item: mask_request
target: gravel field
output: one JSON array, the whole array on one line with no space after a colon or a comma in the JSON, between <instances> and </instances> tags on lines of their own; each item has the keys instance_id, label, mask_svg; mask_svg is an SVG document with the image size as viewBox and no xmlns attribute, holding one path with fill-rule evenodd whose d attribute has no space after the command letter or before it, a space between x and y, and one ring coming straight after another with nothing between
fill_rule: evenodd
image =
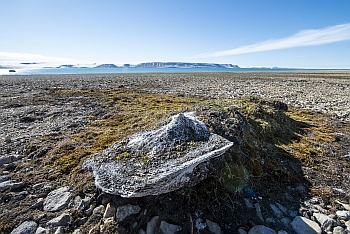
<instances>
[{"instance_id":1,"label":"gravel field","mask_svg":"<svg viewBox=\"0 0 350 234\"><path fill-rule=\"evenodd\" d=\"M184 230L176 233L238 233L258 233L268 226L281 233L298 233L291 222L302 222L302 218L317 221L324 233L346 233L345 229L350 230L350 189L348 182L350 178L350 121L350 71L318 71L219 73L161 73L123 74L0 76L0 233L9 233L21 224L37 233L44 228L49 233L114 233L147 233L173 233L177 230ZM188 95L213 99L220 98L239 98L245 96L254 96L271 99L281 107L286 103L296 113L303 115L296 121L287 118L298 126L293 133L297 135L289 140L300 144L294 147L296 151L304 144L312 159L311 166L302 166L293 159L281 157L280 163L299 167L299 171L303 178L295 182L261 190L262 198L248 199L208 186L212 191L197 186L198 191L187 190L186 195L176 192L136 199L126 199L102 193L91 183L87 186L85 182L92 180L92 175L85 172L61 173L54 164L66 151L89 147L88 142L75 142L71 136L86 133L96 122L105 121L121 112L117 103L128 102L128 98L122 94L105 98L110 92L94 92L98 90L111 90L115 88L130 90L129 95L135 95L139 90L157 94L178 94L186 100ZM277 148L269 142L261 150L263 156L279 155ZM129 217L123 222L118 216L118 208L127 210ZM207 202L197 197L201 194L212 193ZM323 213L329 215L328 224L321 223ZM319 119L328 120L319 124L307 124ZM291 168L281 170L293 175ZM64 201L55 202L55 196ZM218 116L217 125L223 124ZM291 156L290 151L282 154ZM254 133L250 137L260 137ZM257 232L248 231L260 228ZM314 112L302 112L309 109ZM61 204L63 208L54 207ZM345 212L343 207L349 207Z\"/></svg>"}]
</instances>

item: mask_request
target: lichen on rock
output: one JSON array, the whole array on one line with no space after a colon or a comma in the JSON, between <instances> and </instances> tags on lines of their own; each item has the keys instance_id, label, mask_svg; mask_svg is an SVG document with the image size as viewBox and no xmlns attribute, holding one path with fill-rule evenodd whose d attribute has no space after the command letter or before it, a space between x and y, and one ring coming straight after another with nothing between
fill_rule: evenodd
<instances>
[{"instance_id":1,"label":"lichen on rock","mask_svg":"<svg viewBox=\"0 0 350 234\"><path fill-rule=\"evenodd\" d=\"M95 185L103 191L107 193L118 195L125 197L141 197L149 195L158 195L179 189L185 186L192 186L198 183L207 177L208 171L203 167L197 166L225 153L233 144L233 143L218 135L210 133L205 124L194 117L192 113L181 113L173 116L171 122L155 130L137 133L113 144L111 147L89 159L83 164L83 168L93 171L95 178Z\"/></svg>"}]
</instances>

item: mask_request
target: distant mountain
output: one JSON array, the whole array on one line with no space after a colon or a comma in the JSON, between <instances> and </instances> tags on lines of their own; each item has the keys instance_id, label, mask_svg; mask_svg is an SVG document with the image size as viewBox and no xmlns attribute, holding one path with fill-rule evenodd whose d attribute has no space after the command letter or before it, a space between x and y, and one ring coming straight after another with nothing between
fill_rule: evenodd
<instances>
[{"instance_id":1,"label":"distant mountain","mask_svg":"<svg viewBox=\"0 0 350 234\"><path fill-rule=\"evenodd\" d=\"M130 65L130 67L143 68L239 68L239 66L238 65L226 64L206 63L195 63L175 62L145 62L147 63L142 63L135 65Z\"/></svg>"},{"instance_id":2,"label":"distant mountain","mask_svg":"<svg viewBox=\"0 0 350 234\"><path fill-rule=\"evenodd\" d=\"M102 64L95 67L96 68L117 68L120 67L115 65L115 64Z\"/></svg>"}]
</instances>

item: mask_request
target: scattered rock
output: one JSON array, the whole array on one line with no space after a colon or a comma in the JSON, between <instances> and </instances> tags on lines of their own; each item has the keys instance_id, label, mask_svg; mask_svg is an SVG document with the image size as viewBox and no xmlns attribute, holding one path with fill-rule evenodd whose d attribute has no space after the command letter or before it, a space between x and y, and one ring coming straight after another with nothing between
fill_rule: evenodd
<instances>
[{"instance_id":1,"label":"scattered rock","mask_svg":"<svg viewBox=\"0 0 350 234\"><path fill-rule=\"evenodd\" d=\"M160 228L163 234L176 234L174 233L178 232L182 230L182 227L177 225L167 223L166 221L162 221L160 225Z\"/></svg>"},{"instance_id":2,"label":"scattered rock","mask_svg":"<svg viewBox=\"0 0 350 234\"><path fill-rule=\"evenodd\" d=\"M241 228L239 228L238 231L239 234L247 234L247 232Z\"/></svg>"},{"instance_id":3,"label":"scattered rock","mask_svg":"<svg viewBox=\"0 0 350 234\"><path fill-rule=\"evenodd\" d=\"M118 207L116 213L116 221L119 222L123 221L126 217L131 216L129 215L137 214L139 213L141 209L140 206L136 205L132 205L128 204L128 205Z\"/></svg>"},{"instance_id":4,"label":"scattered rock","mask_svg":"<svg viewBox=\"0 0 350 234\"><path fill-rule=\"evenodd\" d=\"M249 230L248 234L276 234L276 232L270 228L263 225L259 225L255 226Z\"/></svg>"},{"instance_id":5,"label":"scattered rock","mask_svg":"<svg viewBox=\"0 0 350 234\"><path fill-rule=\"evenodd\" d=\"M54 234L64 234L64 230L63 227L58 227Z\"/></svg>"},{"instance_id":6,"label":"scattered rock","mask_svg":"<svg viewBox=\"0 0 350 234\"><path fill-rule=\"evenodd\" d=\"M12 155L8 155L10 156L0 156L0 166L1 168L4 164L8 164L14 161L15 161L16 157Z\"/></svg>"},{"instance_id":7,"label":"scattered rock","mask_svg":"<svg viewBox=\"0 0 350 234\"><path fill-rule=\"evenodd\" d=\"M291 224L291 225L293 229L297 234L314 233L321 234L322 232L322 231L319 225L315 222L304 217L298 216L297 215Z\"/></svg>"},{"instance_id":8,"label":"scattered rock","mask_svg":"<svg viewBox=\"0 0 350 234\"><path fill-rule=\"evenodd\" d=\"M349 216L350 218L350 212L348 211L336 211L336 215L337 215L339 219L344 220L348 219Z\"/></svg>"},{"instance_id":9,"label":"scattered rock","mask_svg":"<svg viewBox=\"0 0 350 234\"><path fill-rule=\"evenodd\" d=\"M215 234L220 234L222 233L221 230L220 226L217 223L213 222L212 221L207 219L206 222L207 225L210 231Z\"/></svg>"},{"instance_id":10,"label":"scattered rock","mask_svg":"<svg viewBox=\"0 0 350 234\"><path fill-rule=\"evenodd\" d=\"M62 226L68 226L73 220L73 218L68 214L65 213L51 220L47 223L47 226L53 226L51 227Z\"/></svg>"},{"instance_id":11,"label":"scattered rock","mask_svg":"<svg viewBox=\"0 0 350 234\"><path fill-rule=\"evenodd\" d=\"M279 218L279 219L283 217L283 213L276 205L272 204L270 204L270 206L272 210L274 213L275 217Z\"/></svg>"},{"instance_id":12,"label":"scattered rock","mask_svg":"<svg viewBox=\"0 0 350 234\"><path fill-rule=\"evenodd\" d=\"M22 182L18 182L18 183L14 180L9 180L7 181L1 182L0 185L0 192L2 192L10 188L11 188L11 190L20 188L24 186L24 183Z\"/></svg>"},{"instance_id":13,"label":"scattered rock","mask_svg":"<svg viewBox=\"0 0 350 234\"><path fill-rule=\"evenodd\" d=\"M10 180L10 176L6 175L2 175L4 176L0 176L0 183Z\"/></svg>"},{"instance_id":14,"label":"scattered rock","mask_svg":"<svg viewBox=\"0 0 350 234\"><path fill-rule=\"evenodd\" d=\"M347 233L344 228L340 226L337 226L333 228L333 230L332 234L347 234Z\"/></svg>"},{"instance_id":15,"label":"scattered rock","mask_svg":"<svg viewBox=\"0 0 350 234\"><path fill-rule=\"evenodd\" d=\"M146 232L148 234L154 234L155 232L156 227L159 220L159 216L155 216L147 223L147 227Z\"/></svg>"},{"instance_id":16,"label":"scattered rock","mask_svg":"<svg viewBox=\"0 0 350 234\"><path fill-rule=\"evenodd\" d=\"M49 234L50 233L49 230L41 227L38 227L35 233L36 234Z\"/></svg>"},{"instance_id":17,"label":"scattered rock","mask_svg":"<svg viewBox=\"0 0 350 234\"><path fill-rule=\"evenodd\" d=\"M68 208L74 208L80 210L78 211L83 211L85 208L89 206L92 199L92 197L85 197L83 200L80 196L76 196L75 198L71 200L68 206Z\"/></svg>"},{"instance_id":18,"label":"scattered rock","mask_svg":"<svg viewBox=\"0 0 350 234\"><path fill-rule=\"evenodd\" d=\"M334 220L323 214L319 213L314 213L313 215L318 223L320 224L321 229L327 232L332 230L332 227L337 223Z\"/></svg>"},{"instance_id":19,"label":"scattered rock","mask_svg":"<svg viewBox=\"0 0 350 234\"><path fill-rule=\"evenodd\" d=\"M102 216L104 214L105 210L104 206L102 205L101 205L97 207L93 210L92 214L97 214Z\"/></svg>"},{"instance_id":20,"label":"scattered rock","mask_svg":"<svg viewBox=\"0 0 350 234\"><path fill-rule=\"evenodd\" d=\"M26 221L24 222L10 233L11 234L31 234L35 233L36 230L38 225L37 224L36 222L32 221Z\"/></svg>"},{"instance_id":21,"label":"scattered rock","mask_svg":"<svg viewBox=\"0 0 350 234\"><path fill-rule=\"evenodd\" d=\"M69 203L70 195L69 188L67 187L63 187L58 189L57 189L49 193L46 198L43 205L44 205L44 210L47 211L56 212L54 211L59 211L66 208L67 207Z\"/></svg>"},{"instance_id":22,"label":"scattered rock","mask_svg":"<svg viewBox=\"0 0 350 234\"><path fill-rule=\"evenodd\" d=\"M40 183L35 184L31 187L33 187L33 189L39 189L43 187L48 183L46 182L42 182Z\"/></svg>"},{"instance_id":23,"label":"scattered rock","mask_svg":"<svg viewBox=\"0 0 350 234\"><path fill-rule=\"evenodd\" d=\"M93 210L94 210L96 206L96 202L94 200L90 205L90 206L85 212L85 213L87 216L91 216L93 212Z\"/></svg>"},{"instance_id":24,"label":"scattered rock","mask_svg":"<svg viewBox=\"0 0 350 234\"><path fill-rule=\"evenodd\" d=\"M43 198L39 198L36 203L34 203L31 207L30 205L30 209L42 209L44 201L44 199Z\"/></svg>"}]
</instances>

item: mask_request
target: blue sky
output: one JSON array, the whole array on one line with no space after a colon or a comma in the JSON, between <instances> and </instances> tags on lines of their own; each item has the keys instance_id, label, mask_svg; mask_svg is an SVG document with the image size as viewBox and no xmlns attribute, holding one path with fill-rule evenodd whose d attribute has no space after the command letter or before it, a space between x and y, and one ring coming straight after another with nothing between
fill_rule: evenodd
<instances>
[{"instance_id":1,"label":"blue sky","mask_svg":"<svg viewBox=\"0 0 350 234\"><path fill-rule=\"evenodd\" d=\"M113 63L117 64L159 61L230 63L242 66L265 66L323 68L350 68L350 0L344 0L257 0L253 1L245 0L216 1L210 0L130 0L126 1L108 0L58 0L54 1L42 0L1 0L0 17L0 65L9 62L41 62L56 61L60 63Z\"/></svg>"}]
</instances>

